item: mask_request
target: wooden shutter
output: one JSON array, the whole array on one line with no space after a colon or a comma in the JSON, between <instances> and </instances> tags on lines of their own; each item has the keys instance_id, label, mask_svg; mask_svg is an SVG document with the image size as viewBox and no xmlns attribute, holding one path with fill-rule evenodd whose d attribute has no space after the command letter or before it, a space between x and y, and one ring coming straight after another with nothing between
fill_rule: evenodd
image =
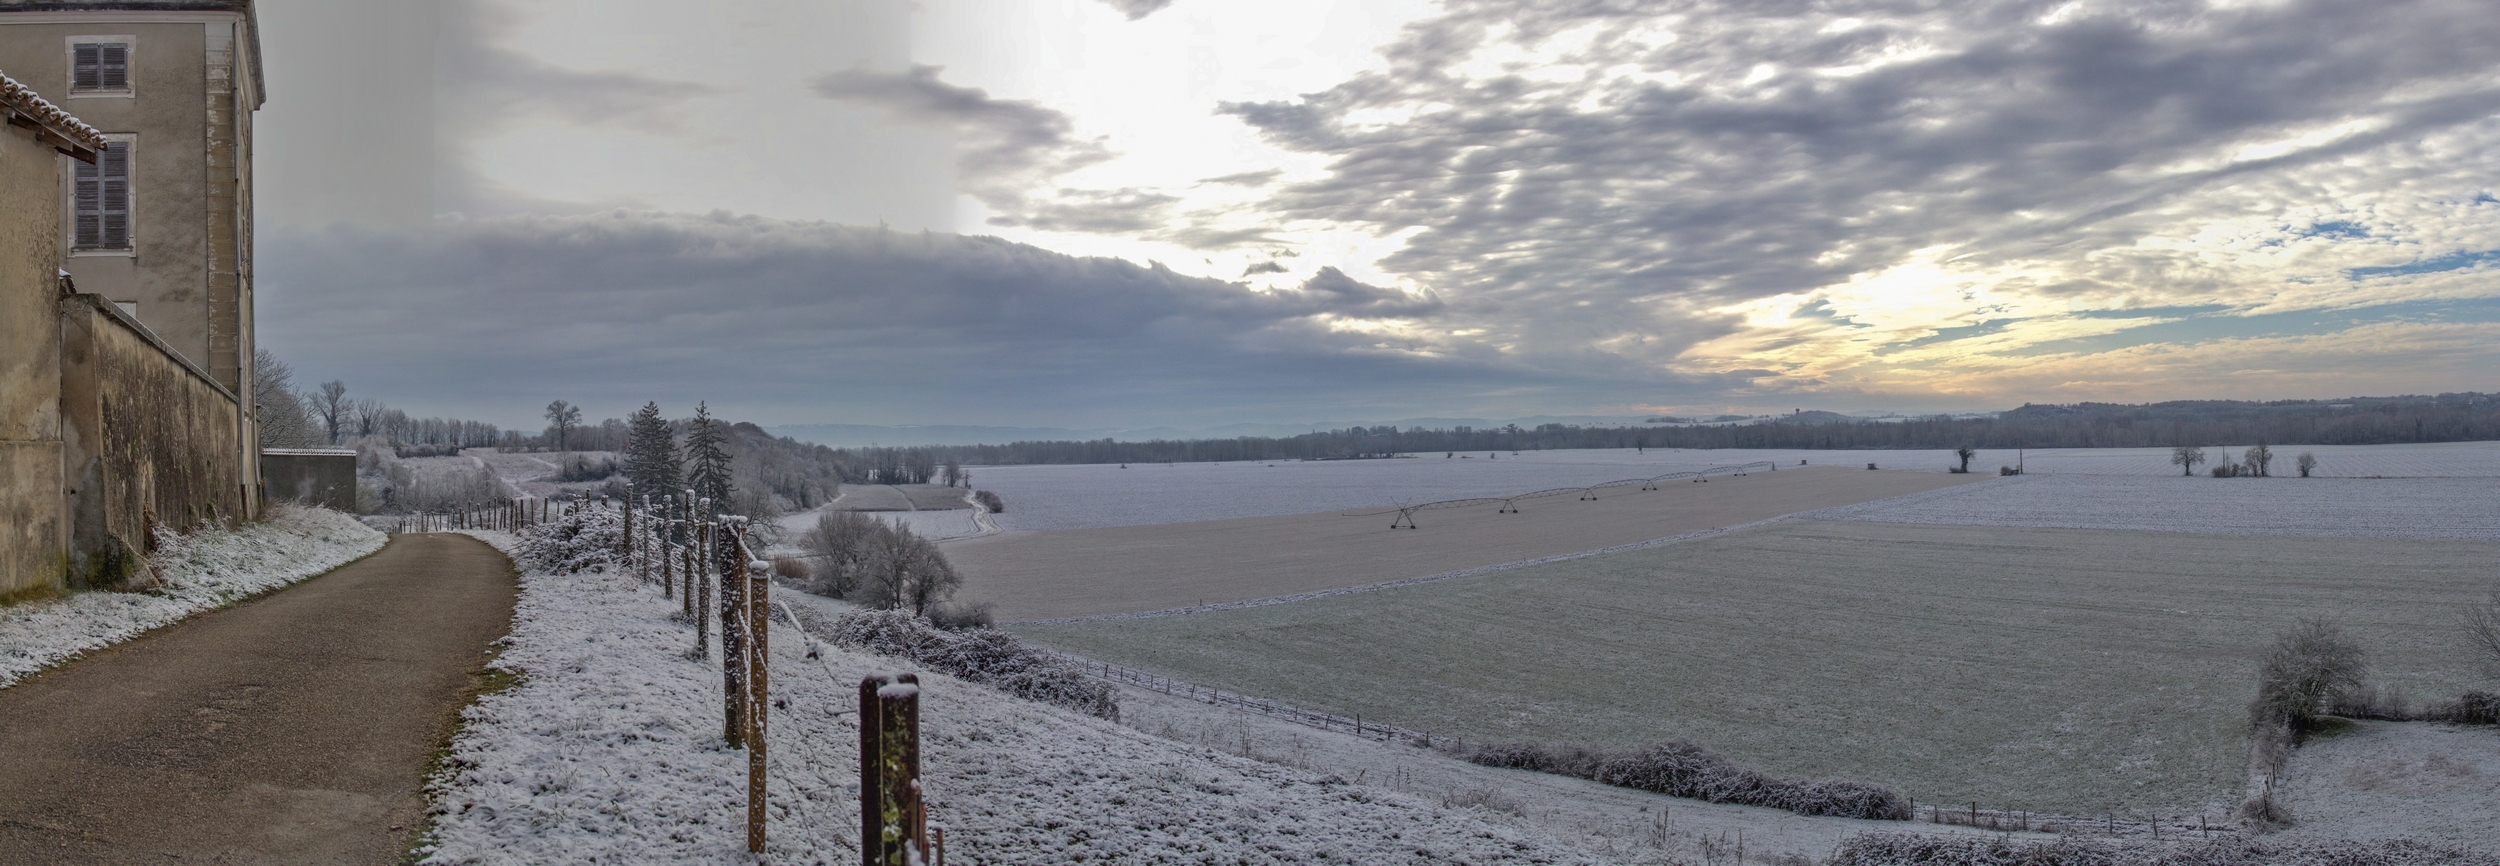
<instances>
[{"instance_id":1,"label":"wooden shutter","mask_svg":"<svg viewBox=\"0 0 2500 866\"><path fill-rule=\"evenodd\" d=\"M128 44L117 42L99 43L98 87L111 90L126 89L130 86L128 78Z\"/></svg>"},{"instance_id":2,"label":"wooden shutter","mask_svg":"<svg viewBox=\"0 0 2500 866\"><path fill-rule=\"evenodd\" d=\"M101 230L100 245L111 250L130 247L130 147L128 142L116 142L98 154L101 200L100 214Z\"/></svg>"},{"instance_id":3,"label":"wooden shutter","mask_svg":"<svg viewBox=\"0 0 2500 866\"><path fill-rule=\"evenodd\" d=\"M101 80L101 58L103 45L99 43L76 43L73 47L73 90L99 89L103 87Z\"/></svg>"},{"instance_id":4,"label":"wooden shutter","mask_svg":"<svg viewBox=\"0 0 2500 866\"><path fill-rule=\"evenodd\" d=\"M112 142L98 153L96 163L74 162L73 207L74 238L73 247L83 249L121 249L130 247L130 219L129 142Z\"/></svg>"}]
</instances>

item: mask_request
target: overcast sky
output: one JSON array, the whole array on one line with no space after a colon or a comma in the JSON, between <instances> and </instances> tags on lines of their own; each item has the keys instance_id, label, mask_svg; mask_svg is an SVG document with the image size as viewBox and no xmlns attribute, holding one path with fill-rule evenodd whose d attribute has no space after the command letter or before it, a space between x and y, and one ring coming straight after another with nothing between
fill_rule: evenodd
<instances>
[{"instance_id":1,"label":"overcast sky","mask_svg":"<svg viewBox=\"0 0 2500 866\"><path fill-rule=\"evenodd\" d=\"M2049 401L2312 397L2500 389L2500 20L2484 2L2150 2L1261 0L553 0L425 3L261 0L269 99L258 119L258 284L261 340L307 375L410 409L529 426L548 399L568 399L605 418L649 400L767 423L1129 426L1746 410L1970 410Z\"/></svg>"}]
</instances>

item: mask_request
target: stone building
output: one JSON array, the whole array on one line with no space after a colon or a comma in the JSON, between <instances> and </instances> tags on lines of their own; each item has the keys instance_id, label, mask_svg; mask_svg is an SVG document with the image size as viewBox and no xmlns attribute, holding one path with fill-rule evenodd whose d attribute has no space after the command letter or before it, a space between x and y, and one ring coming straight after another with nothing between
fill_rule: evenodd
<instances>
[{"instance_id":1,"label":"stone building","mask_svg":"<svg viewBox=\"0 0 2500 866\"><path fill-rule=\"evenodd\" d=\"M113 175L114 155L123 144L56 106L0 68L0 110L9 125L0 132L0 602L74 589L139 587L152 579L144 559L159 527L182 528L249 518L260 509L252 425L237 386L248 389L248 362L221 378L109 296L86 292L73 280L77 245L96 236L130 238L150 224L130 218L127 202L150 195L148 172ZM215 237L208 232L192 269L213 277ZM141 250L120 271L106 270L102 282L139 273ZM8 35L11 19L0 17L0 35Z\"/></svg>"},{"instance_id":2,"label":"stone building","mask_svg":"<svg viewBox=\"0 0 2500 866\"><path fill-rule=\"evenodd\" d=\"M33 92L98 129L110 145L93 164L64 160L58 224L66 255L63 266L83 292L103 296L238 397L247 411L237 442L257 446L249 412L255 344L252 283L252 118L262 99L257 23L250 0L0 0L0 68ZM258 476L256 447L240 452L246 478Z\"/></svg>"}]
</instances>

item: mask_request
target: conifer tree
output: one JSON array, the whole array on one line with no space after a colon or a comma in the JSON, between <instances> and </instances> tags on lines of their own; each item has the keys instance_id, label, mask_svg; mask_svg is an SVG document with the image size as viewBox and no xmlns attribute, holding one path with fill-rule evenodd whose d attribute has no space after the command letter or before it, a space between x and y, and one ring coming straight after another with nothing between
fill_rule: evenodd
<instances>
[{"instance_id":1,"label":"conifer tree","mask_svg":"<svg viewBox=\"0 0 2500 866\"><path fill-rule=\"evenodd\" d=\"M732 465L721 426L709 416L707 406L699 403L696 417L689 422L685 452L688 465L687 484L694 490L697 497L710 499L716 512L727 507L732 492L731 479Z\"/></svg>"},{"instance_id":2,"label":"conifer tree","mask_svg":"<svg viewBox=\"0 0 2500 866\"><path fill-rule=\"evenodd\" d=\"M630 417L626 447L624 472L636 496L649 495L660 502L684 488L681 462L674 435L655 402L649 402Z\"/></svg>"}]
</instances>

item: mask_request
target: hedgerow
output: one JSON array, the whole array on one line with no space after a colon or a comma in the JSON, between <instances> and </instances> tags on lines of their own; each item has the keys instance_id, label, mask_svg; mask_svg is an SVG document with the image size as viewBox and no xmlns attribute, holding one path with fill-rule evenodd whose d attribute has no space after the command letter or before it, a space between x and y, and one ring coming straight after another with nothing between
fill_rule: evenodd
<instances>
[{"instance_id":1,"label":"hedgerow","mask_svg":"<svg viewBox=\"0 0 2500 866\"><path fill-rule=\"evenodd\" d=\"M968 681L988 685L1022 698L1050 703L1103 718L1117 720L1119 711L1114 690L1052 654L1027 646L1008 632L985 628L949 631L902 610L859 610L843 614L833 622L826 639L836 644L879 654L898 656Z\"/></svg>"},{"instance_id":2,"label":"hedgerow","mask_svg":"<svg viewBox=\"0 0 2500 866\"><path fill-rule=\"evenodd\" d=\"M1590 779L1601 783L1714 802L1779 808L1799 814L1885 820L1908 820L1913 815L1909 799L1886 787L1841 780L1811 781L1777 777L1744 767L1697 744L1678 739L1635 750L1601 750L1578 747L1551 748L1533 743L1502 743L1477 748L1464 757L1480 765L1526 769Z\"/></svg>"}]
</instances>

